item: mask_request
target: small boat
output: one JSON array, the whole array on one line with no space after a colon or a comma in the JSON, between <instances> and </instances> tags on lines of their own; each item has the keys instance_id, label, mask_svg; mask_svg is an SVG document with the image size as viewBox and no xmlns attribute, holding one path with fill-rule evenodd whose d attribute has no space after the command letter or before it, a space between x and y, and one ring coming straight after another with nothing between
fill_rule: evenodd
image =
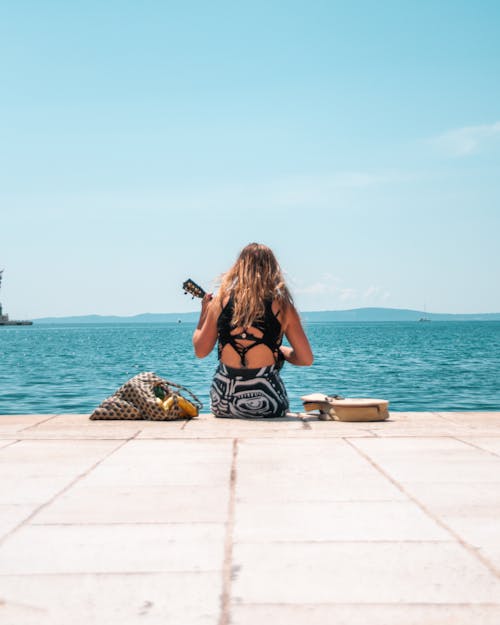
<instances>
[{"instance_id":1,"label":"small boat","mask_svg":"<svg viewBox=\"0 0 500 625\"><path fill-rule=\"evenodd\" d=\"M431 320L427 315L426 311L426 307L424 306L423 316L418 319L418 322L430 322Z\"/></svg>"}]
</instances>

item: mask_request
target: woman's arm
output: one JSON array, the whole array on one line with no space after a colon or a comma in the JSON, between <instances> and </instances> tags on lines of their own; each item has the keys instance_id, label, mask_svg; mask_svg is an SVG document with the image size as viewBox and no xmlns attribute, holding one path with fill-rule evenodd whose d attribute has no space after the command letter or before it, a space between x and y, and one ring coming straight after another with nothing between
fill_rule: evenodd
<instances>
[{"instance_id":1,"label":"woman's arm","mask_svg":"<svg viewBox=\"0 0 500 625\"><path fill-rule=\"evenodd\" d=\"M314 358L309 342L305 333L299 316L294 306L290 305L286 311L284 328L284 334L290 343L291 347L281 346L280 349L285 359L293 365L302 366L308 366L312 365Z\"/></svg>"},{"instance_id":2,"label":"woman's arm","mask_svg":"<svg viewBox=\"0 0 500 625\"><path fill-rule=\"evenodd\" d=\"M204 358L210 354L217 340L217 300L214 300L212 294L208 293L203 297L200 316L197 327L194 332L192 341L194 347L195 355L200 358Z\"/></svg>"}]
</instances>

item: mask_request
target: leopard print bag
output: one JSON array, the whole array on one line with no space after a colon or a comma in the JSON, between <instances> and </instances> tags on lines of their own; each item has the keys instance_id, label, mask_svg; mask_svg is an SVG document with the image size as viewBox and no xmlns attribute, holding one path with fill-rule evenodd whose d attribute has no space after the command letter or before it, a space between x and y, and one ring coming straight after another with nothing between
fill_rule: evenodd
<instances>
[{"instance_id":1,"label":"leopard print bag","mask_svg":"<svg viewBox=\"0 0 500 625\"><path fill-rule=\"evenodd\" d=\"M94 411L90 416L90 420L146 420L165 421L177 419L193 418L198 415L202 407L202 403L190 390L183 386L164 379L151 372L143 372L130 379L111 396L104 400ZM189 395L189 400L182 393Z\"/></svg>"}]
</instances>

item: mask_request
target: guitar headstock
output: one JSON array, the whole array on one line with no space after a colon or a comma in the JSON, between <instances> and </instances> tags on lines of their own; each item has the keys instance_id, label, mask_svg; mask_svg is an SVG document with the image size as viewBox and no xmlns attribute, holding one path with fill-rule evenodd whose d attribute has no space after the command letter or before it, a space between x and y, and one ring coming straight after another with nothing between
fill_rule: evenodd
<instances>
[{"instance_id":1,"label":"guitar headstock","mask_svg":"<svg viewBox=\"0 0 500 625\"><path fill-rule=\"evenodd\" d=\"M203 298L206 293L204 289L197 284L193 280L189 279L183 283L182 287L186 295L187 293L191 294L193 298L195 297L199 298Z\"/></svg>"}]
</instances>

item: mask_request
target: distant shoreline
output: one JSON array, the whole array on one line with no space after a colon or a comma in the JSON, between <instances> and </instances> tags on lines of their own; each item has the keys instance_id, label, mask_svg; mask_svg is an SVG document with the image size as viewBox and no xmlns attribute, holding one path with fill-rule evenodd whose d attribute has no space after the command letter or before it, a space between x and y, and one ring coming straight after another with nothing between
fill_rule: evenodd
<instances>
[{"instance_id":1,"label":"distant shoreline","mask_svg":"<svg viewBox=\"0 0 500 625\"><path fill-rule=\"evenodd\" d=\"M301 317L306 322L364 322L399 321L418 322L422 320L429 321L500 321L500 313L457 314L439 313L430 313L417 310L385 308L355 308L357 309L334 311L301 311ZM199 317L199 312L189 312L187 313L147 313L130 316L98 315L90 315L55 317L45 317L32 320L37 324L104 324L121 323L126 324L149 323L169 323L196 322Z\"/></svg>"}]
</instances>

